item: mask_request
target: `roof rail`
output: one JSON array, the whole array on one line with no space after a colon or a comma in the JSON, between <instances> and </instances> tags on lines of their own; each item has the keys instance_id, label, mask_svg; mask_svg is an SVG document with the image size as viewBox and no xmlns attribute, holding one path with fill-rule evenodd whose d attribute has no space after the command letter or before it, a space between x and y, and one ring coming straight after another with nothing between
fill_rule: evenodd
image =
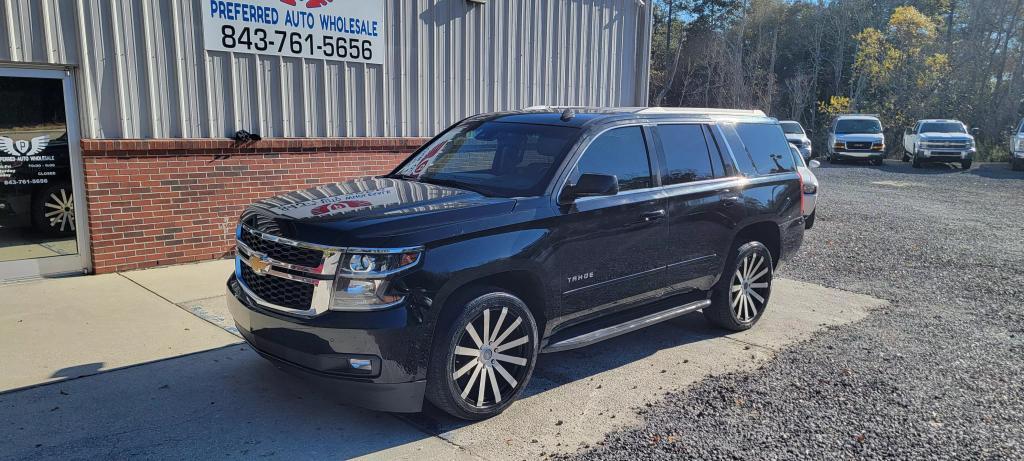
<instances>
[{"instance_id":1,"label":"roof rail","mask_svg":"<svg viewBox=\"0 0 1024 461\"><path fill-rule=\"evenodd\" d=\"M701 115L737 115L750 116L767 117L763 111L759 110L728 109L716 108L702 108L680 107L652 107L639 109L636 114L678 114Z\"/></svg>"},{"instance_id":2,"label":"roof rail","mask_svg":"<svg viewBox=\"0 0 1024 461\"><path fill-rule=\"evenodd\" d=\"M873 117L880 118L880 114L866 113L842 113L840 114L836 114L836 117L847 116L868 116Z\"/></svg>"}]
</instances>

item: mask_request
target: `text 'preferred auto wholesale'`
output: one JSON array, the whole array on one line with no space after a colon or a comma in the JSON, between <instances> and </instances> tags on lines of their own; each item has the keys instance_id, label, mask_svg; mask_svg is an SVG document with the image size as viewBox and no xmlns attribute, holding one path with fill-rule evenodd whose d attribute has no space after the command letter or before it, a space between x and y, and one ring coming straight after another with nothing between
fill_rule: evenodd
<instances>
[{"instance_id":1,"label":"text 'preferred auto wholesale'","mask_svg":"<svg viewBox=\"0 0 1024 461\"><path fill-rule=\"evenodd\" d=\"M474 116L454 125L423 146L388 175L321 186L256 202L243 213L237 232L236 270L228 282L228 305L240 332L257 352L282 367L331 386L333 394L368 408L400 412L419 412L425 399L456 417L479 420L502 412L528 384L539 354L578 348L700 309L713 324L735 331L751 328L767 310L775 267L801 247L805 225L802 184L780 124L757 110L535 108L522 111Z\"/></svg>"}]
</instances>

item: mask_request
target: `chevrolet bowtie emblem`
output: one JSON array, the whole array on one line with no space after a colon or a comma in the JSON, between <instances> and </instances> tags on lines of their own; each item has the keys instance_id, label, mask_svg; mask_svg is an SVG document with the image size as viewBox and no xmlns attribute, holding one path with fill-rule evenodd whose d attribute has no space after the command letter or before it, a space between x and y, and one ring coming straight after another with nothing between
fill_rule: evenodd
<instances>
[{"instance_id":1,"label":"chevrolet bowtie emblem","mask_svg":"<svg viewBox=\"0 0 1024 461\"><path fill-rule=\"evenodd\" d=\"M256 274L261 275L265 275L269 272L271 265L270 263L261 257L256 255L253 255L248 258L248 263L250 267Z\"/></svg>"}]
</instances>

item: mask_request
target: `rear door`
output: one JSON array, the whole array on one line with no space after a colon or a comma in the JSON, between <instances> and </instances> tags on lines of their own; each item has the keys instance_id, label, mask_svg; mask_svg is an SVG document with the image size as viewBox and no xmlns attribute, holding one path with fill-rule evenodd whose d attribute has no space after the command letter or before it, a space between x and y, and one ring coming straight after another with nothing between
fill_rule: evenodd
<instances>
[{"instance_id":1,"label":"rear door","mask_svg":"<svg viewBox=\"0 0 1024 461\"><path fill-rule=\"evenodd\" d=\"M663 248L669 258L666 270L666 279L672 291L707 290L714 282L717 269L729 248L732 230L736 224L735 207L738 196L735 190L739 178L723 159L712 137L708 126L697 123L681 124L661 124L656 127L656 137L660 148L664 187L669 215L668 238Z\"/></svg>"},{"instance_id":2,"label":"rear door","mask_svg":"<svg viewBox=\"0 0 1024 461\"><path fill-rule=\"evenodd\" d=\"M561 288L562 302L553 324L575 323L597 315L629 307L658 296L664 286L664 269L667 259L663 247L667 231L665 201L658 186L658 179L652 173L658 166L649 155L647 134L642 126L625 126L611 129L600 134L590 142L571 169L565 184L574 184L582 173L613 174L618 178L620 193L614 196L581 198L571 205L560 206L550 259L560 279L555 282Z\"/></svg>"}]
</instances>

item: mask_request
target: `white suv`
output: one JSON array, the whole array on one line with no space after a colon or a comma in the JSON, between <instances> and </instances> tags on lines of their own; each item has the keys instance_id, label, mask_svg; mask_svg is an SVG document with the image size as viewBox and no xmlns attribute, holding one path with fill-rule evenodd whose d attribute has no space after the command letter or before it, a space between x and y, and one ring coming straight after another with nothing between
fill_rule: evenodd
<instances>
[{"instance_id":1,"label":"white suv","mask_svg":"<svg viewBox=\"0 0 1024 461\"><path fill-rule=\"evenodd\" d=\"M881 165L885 156L885 143L882 124L876 115L858 114L837 116L829 127L826 158L830 163L845 160L867 160L874 165Z\"/></svg>"}]
</instances>

